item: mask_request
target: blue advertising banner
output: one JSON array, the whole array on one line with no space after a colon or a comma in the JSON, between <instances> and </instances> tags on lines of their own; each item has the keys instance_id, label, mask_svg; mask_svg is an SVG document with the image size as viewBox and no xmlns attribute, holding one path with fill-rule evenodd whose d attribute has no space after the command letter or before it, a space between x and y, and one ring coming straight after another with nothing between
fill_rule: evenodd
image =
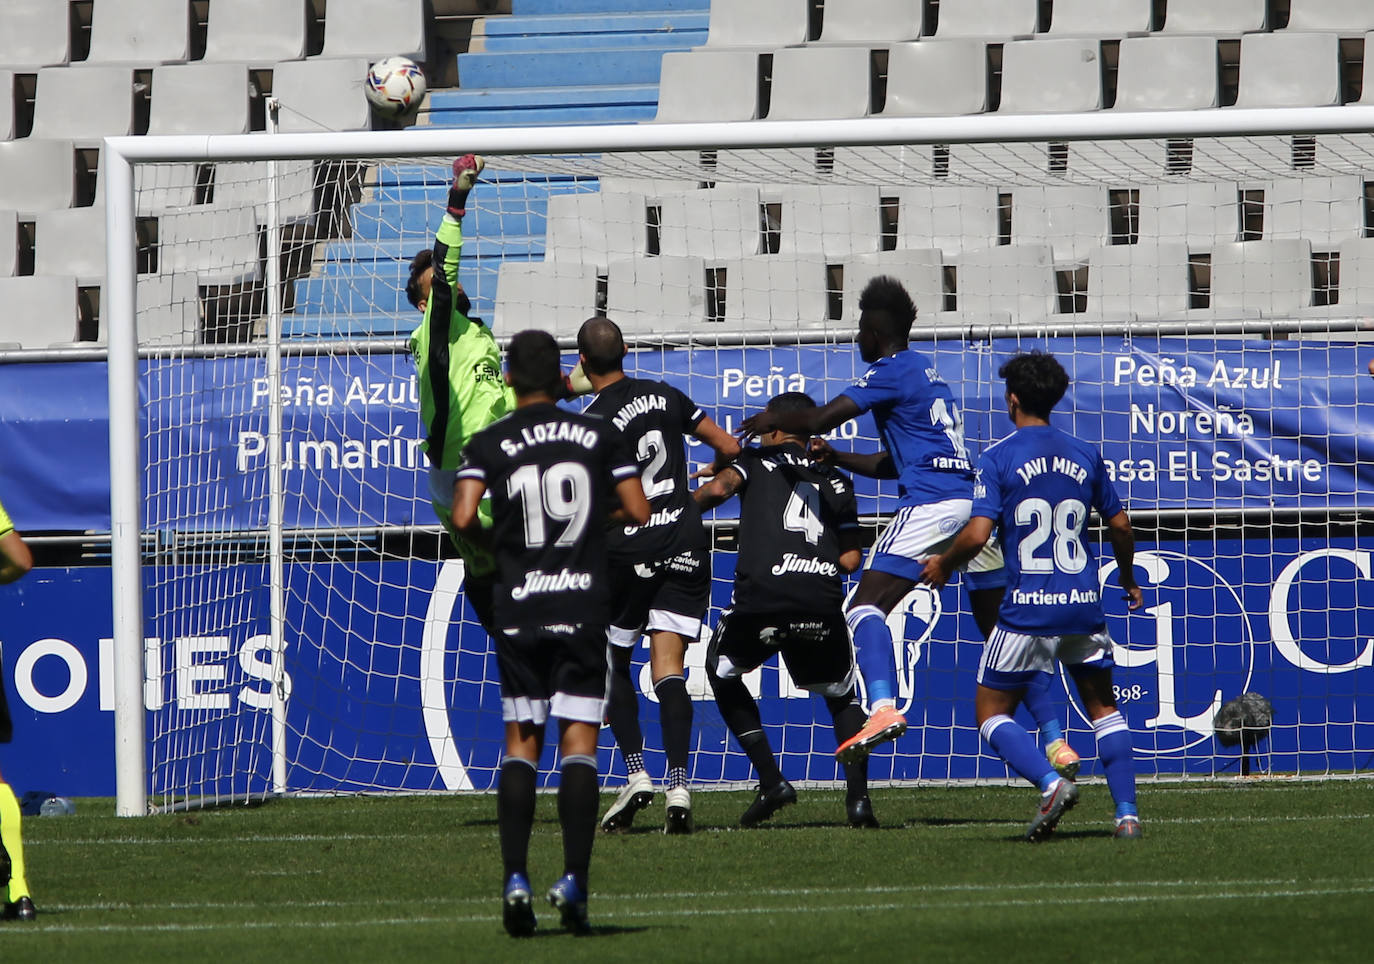
<instances>
[{"instance_id":1,"label":"blue advertising banner","mask_svg":"<svg viewBox=\"0 0 1374 964\"><path fill-rule=\"evenodd\" d=\"M1215 743L1211 721L1219 704L1245 691L1258 692L1274 703L1274 729L1259 749L1259 767L1277 772L1363 770L1374 762L1374 542L1352 538L1143 543L1136 558L1145 591L1145 609L1127 617L1118 593L1107 592L1110 631L1118 643L1116 683L1142 775L1238 773L1238 753ZM389 561L287 565L287 786L294 791L487 788L493 787L501 756L499 693L487 638L464 614L458 563ZM271 648L261 566L237 566L216 577L167 570L163 590L206 601L146 641L151 677L144 692L153 734L149 752L159 785L179 785L191 773L217 792L261 791L269 785ZM109 608L70 606L71 598L109 599L107 569L39 570L4 591L3 666L16 740L0 750L0 768L20 790L43 789L72 796L113 793L113 690ZM957 584L938 592L918 588L893 612L902 705L913 725L906 737L873 755L873 779L1002 779L1006 768L980 748L971 698L981 645ZM771 663L748 680L790 780L838 779L827 710ZM705 646L689 649L689 688L697 703L693 780L750 783L750 768L717 715L701 668ZM1067 734L1095 773L1090 729L1069 685L1060 685ZM715 553L712 624L727 600L735 557ZM602 738L601 771L613 774L621 764L606 732ZM647 696L642 700L648 744L661 745ZM1111 561L1101 568L1105 587L1116 585ZM226 585L243 587L229 603L219 599ZM664 761L652 750L650 769L659 772Z\"/></svg>"},{"instance_id":2,"label":"blue advertising banner","mask_svg":"<svg viewBox=\"0 0 1374 964\"><path fill-rule=\"evenodd\" d=\"M914 346L929 351L960 406L972 455L1008 431L997 366L1016 350L1037 348L1058 354L1074 381L1056 416L1058 424L1100 446L1128 506L1136 512L1187 507L1277 509L1374 507L1374 419L1357 417L1374 403L1374 385L1354 344L1078 337ZM284 422L281 448L288 528L433 524L427 501L414 366L405 354L287 357L281 387ZM269 388L261 358L145 360L143 424L147 522L154 529L224 531L266 525ZM22 530L109 531L104 364L0 365L0 492ZM824 403L867 370L852 345L634 351L627 366L633 374L664 379L682 389L719 423L730 429L780 391L804 391ZM866 451L878 445L870 417L839 426L830 436L836 446ZM880 515L892 509L895 486L860 480L860 512ZM709 454L693 446L693 460L704 462Z\"/></svg>"}]
</instances>

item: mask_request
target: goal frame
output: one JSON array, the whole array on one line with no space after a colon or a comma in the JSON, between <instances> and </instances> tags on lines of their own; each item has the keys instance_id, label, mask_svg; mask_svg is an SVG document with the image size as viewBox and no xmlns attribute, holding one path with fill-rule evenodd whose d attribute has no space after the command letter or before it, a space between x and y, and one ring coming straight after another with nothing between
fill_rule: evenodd
<instances>
[{"instance_id":1,"label":"goal frame","mask_svg":"<svg viewBox=\"0 0 1374 964\"><path fill-rule=\"evenodd\" d=\"M835 120L472 129L435 128L377 132L118 137L104 139L104 176L107 244L103 315L108 336L108 369L115 722L116 815L137 816L148 814L141 511L142 469L139 423L139 350L135 323L136 255L134 165L139 163L429 157L471 152L487 154L539 154L955 144L1353 133L1374 133L1374 105L1315 108L1219 109L1179 112L1125 112ZM282 630L280 473L271 466L269 524L272 635L279 643ZM280 397L281 321L276 257L268 257L266 368L272 398ZM273 706L273 783L281 790L285 777L280 696ZM268 221L269 253L280 249L279 225ZM281 409L274 403L269 412L269 432L280 433ZM1159 324L1140 323L1131 330L1161 333ZM269 210L276 181L269 176ZM1272 331L1271 321L1250 323Z\"/></svg>"}]
</instances>

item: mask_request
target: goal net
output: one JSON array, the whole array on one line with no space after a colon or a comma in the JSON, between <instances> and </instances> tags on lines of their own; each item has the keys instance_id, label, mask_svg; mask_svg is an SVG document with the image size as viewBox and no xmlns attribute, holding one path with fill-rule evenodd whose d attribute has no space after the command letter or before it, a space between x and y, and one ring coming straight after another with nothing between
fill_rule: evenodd
<instances>
[{"instance_id":1,"label":"goal net","mask_svg":"<svg viewBox=\"0 0 1374 964\"><path fill-rule=\"evenodd\" d=\"M566 347L583 319L603 312L620 324L632 347L626 371L676 384L727 429L786 389L827 401L866 372L854 342L859 292L878 274L901 279L920 310L912 338L952 387L972 456L1008 432L998 366L1017 350L1052 350L1074 378L1055 422L1100 447L1136 526L1145 609L1127 617L1109 552L1098 551L1121 702L1143 777L1216 777L1253 765L1272 773L1341 774L1368 768L1374 755L1374 596L1369 349L1359 344L1374 312L1373 140L1369 112L1343 107L1327 112L1250 112L1244 137L1198 129L1198 118L1118 117L1101 128L1135 136L1085 141L1073 118L728 125L278 137L269 163L263 138L113 141L113 161L132 160L132 200L112 202L110 237L137 237L107 298L114 431L127 425L140 454L115 468L137 495L135 519L115 505L116 567L120 613L144 615L136 629L117 619L121 739L147 731L124 765L157 804L293 793L492 789L502 754L499 690L490 645L464 601L463 574L430 505L414 371L405 340L422 317L405 297L410 256L434 243L455 154L479 150L488 166L468 202L459 280L500 339L528 326L552 330ZM981 751L971 696L982 642L958 581L940 593L916 587L890 615L908 735L871 757L874 781L1008 780L1004 764ZM789 780L826 783L840 778L826 709L772 662L748 680ZM690 647L688 687L696 702L691 779L696 787L744 785L754 778L709 697L702 644ZM1248 691L1271 701L1273 724L1252 747L1220 744L1213 723L1222 704ZM734 562L734 507L715 512L711 627L728 603ZM1061 674L1050 691L1089 777L1098 771L1084 710ZM644 642L636 653L649 771L664 771ZM895 484L856 478L861 516L876 531L896 505ZM837 428L832 444L869 452L880 444L869 416ZM625 773L607 729L598 762L608 786ZM136 297L138 361L125 307Z\"/></svg>"}]
</instances>

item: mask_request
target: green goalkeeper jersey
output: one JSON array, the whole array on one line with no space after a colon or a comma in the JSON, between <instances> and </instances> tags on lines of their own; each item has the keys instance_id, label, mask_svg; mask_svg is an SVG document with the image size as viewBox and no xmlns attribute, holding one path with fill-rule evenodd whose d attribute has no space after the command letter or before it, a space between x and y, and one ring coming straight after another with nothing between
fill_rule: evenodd
<instances>
[{"instance_id":1,"label":"green goalkeeper jersey","mask_svg":"<svg viewBox=\"0 0 1374 964\"><path fill-rule=\"evenodd\" d=\"M422 417L427 435L423 446L434 468L456 470L462 462L462 452L471 436L514 409L514 395L502 376L499 350L491 331L481 322L470 319L454 308L462 240L461 222L446 213L437 232L434 249L434 274L422 324L411 334L410 347L416 363Z\"/></svg>"},{"instance_id":2,"label":"green goalkeeper jersey","mask_svg":"<svg viewBox=\"0 0 1374 964\"><path fill-rule=\"evenodd\" d=\"M0 503L0 538L7 534L15 528L2 503Z\"/></svg>"}]
</instances>

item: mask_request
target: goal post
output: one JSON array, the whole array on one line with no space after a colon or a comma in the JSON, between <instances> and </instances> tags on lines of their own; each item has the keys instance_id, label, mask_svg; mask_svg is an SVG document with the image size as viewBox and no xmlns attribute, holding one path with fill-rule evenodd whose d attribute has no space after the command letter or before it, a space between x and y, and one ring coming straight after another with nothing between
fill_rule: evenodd
<instances>
[{"instance_id":1,"label":"goal post","mask_svg":"<svg viewBox=\"0 0 1374 964\"><path fill-rule=\"evenodd\" d=\"M852 342L859 279L893 270L929 280L914 334L953 385L973 454L1005 433L996 365L1017 346L1062 352L1076 383L1067 405L1077 433L1102 446L1142 533L1142 566L1162 591L1145 621L1109 611L1122 651L1124 697L1147 775L1178 778L1231 772L1235 759L1211 743L1217 701L1253 688L1274 700L1273 770L1352 773L1374 760L1374 718L1356 698L1374 657L1360 614L1374 569L1363 527L1374 499L1370 437L1354 415L1370 398L1356 340L1370 328L1368 304L1343 309L1339 239L1374 237L1374 107L1335 108L961 117L107 139L103 156L108 255L101 324L108 336L117 814L144 815L150 803L300 793L489 789L495 678L480 635L461 629L462 566L445 555L429 501L404 336L418 319L398 295L406 257L431 243L435 197L453 155L480 152L511 188L474 191L465 225L474 313L495 318L498 338L546 320L567 347L571 317L603 309L626 322L635 373L672 380L730 427L778 391L801 387L822 402L864 374ZM980 760L967 689L979 646L957 587L942 594L913 594L895 615L905 705L916 706L919 744L874 757L874 780L1006 780L1002 765ZM771 703L765 718L785 765L818 783L837 779L826 716L773 667L756 684ZM1262 269L1243 258L1232 269L1241 285L1223 299L1221 248L1249 240L1310 251L1311 282L1300 311L1250 302ZM150 191L179 179L197 213L245 213L253 282L196 263L192 248L229 250L245 239L182 234L186 206L152 204ZM191 301L185 337L161 345L139 340L141 284L176 264L193 277ZM697 785L743 784L748 763L704 710L692 778ZM720 516L711 623L727 596L732 565L727 514ZM1033 219L1022 192L1071 186L1100 196L1080 210L1051 192ZM1329 214L1286 227L1273 182L1296 182L1293 204ZM861 511L877 525L895 505L891 487L861 484ZM259 187L240 192L220 170L270 161ZM286 210L300 194L329 212L299 232ZM1199 196L1148 204L1136 195L1174 184L1202 185ZM628 237L624 257L554 255L556 244L610 249ZM837 444L877 447L871 422L846 425ZM1343 177L1361 182L1359 198L1303 188ZM1161 252L1153 262L1111 257L1147 237ZM1196 221L1226 208L1236 218L1234 239ZM233 312L231 336L194 320L209 310ZM838 207L790 188L854 189ZM1065 690L1066 722L1086 751L1092 743ZM361 338L352 325L386 316L386 335ZM595 214L555 199L602 192ZM1158 284L1160 265L1187 277L1186 291ZM710 697L699 672L691 682L702 707ZM834 230L862 208L863 228ZM603 768L620 764L603 736Z\"/></svg>"}]
</instances>

